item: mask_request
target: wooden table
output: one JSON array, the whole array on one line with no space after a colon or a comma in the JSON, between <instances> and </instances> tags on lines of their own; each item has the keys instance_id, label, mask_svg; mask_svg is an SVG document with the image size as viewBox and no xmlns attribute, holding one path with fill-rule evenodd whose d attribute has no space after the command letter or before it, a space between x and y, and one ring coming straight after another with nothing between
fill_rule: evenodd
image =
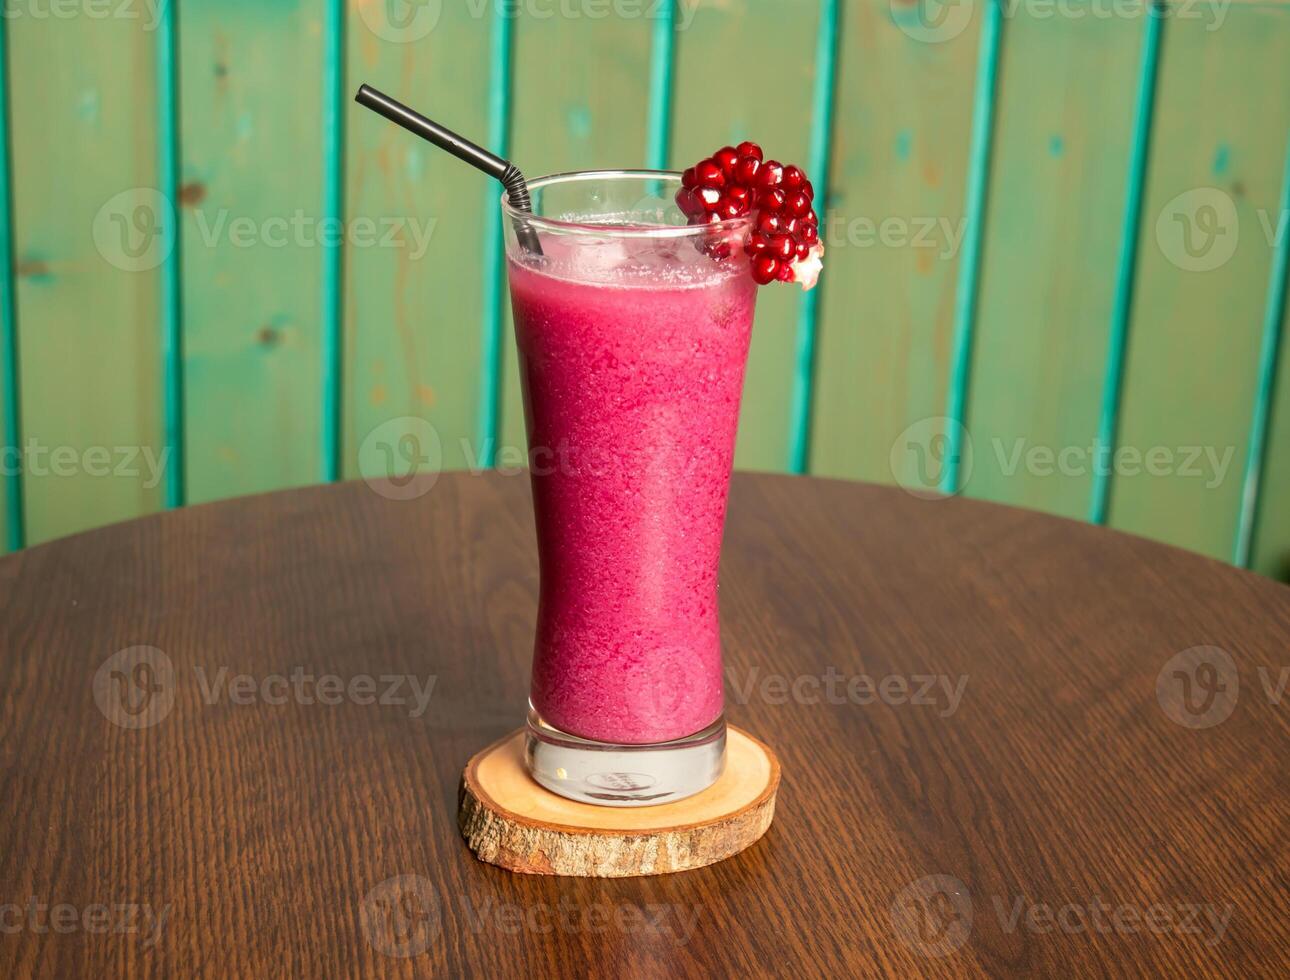
<instances>
[{"instance_id":1,"label":"wooden table","mask_svg":"<svg viewBox=\"0 0 1290 980\"><path fill-rule=\"evenodd\" d=\"M712 868L671 876L610 881L516 876L473 860L455 827L458 778L467 757L521 723L538 581L526 479L445 475L423 497L396 502L360 482L195 507L74 537L0 560L0 975L643 976L1272 975L1290 947L1287 883L1287 702L1276 700L1290 649L1290 589L1200 557L1101 529L980 502L918 499L895 488L741 474L734 483L722 581L731 720L774 744L785 765L778 815L767 837L742 855Z\"/></svg>"}]
</instances>

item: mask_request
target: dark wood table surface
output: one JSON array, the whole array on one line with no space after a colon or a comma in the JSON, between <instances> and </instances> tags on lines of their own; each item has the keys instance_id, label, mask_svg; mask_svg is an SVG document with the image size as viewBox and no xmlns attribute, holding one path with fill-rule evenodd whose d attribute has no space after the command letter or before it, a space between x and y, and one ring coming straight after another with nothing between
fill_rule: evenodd
<instances>
[{"instance_id":1,"label":"dark wood table surface","mask_svg":"<svg viewBox=\"0 0 1290 980\"><path fill-rule=\"evenodd\" d=\"M769 834L747 852L709 869L647 879L595 880L516 876L474 860L455 825L459 772L470 755L522 721L538 580L526 478L446 474L420 498L397 502L359 482L190 508L73 537L0 560L0 976L492 976L1270 976L1285 968L1289 946L1286 675L1290 652L1290 589L1206 559L1103 529L975 501L918 499L896 488L741 474L733 486L722 587L730 719L774 745L784 764L778 812Z\"/></svg>"}]
</instances>

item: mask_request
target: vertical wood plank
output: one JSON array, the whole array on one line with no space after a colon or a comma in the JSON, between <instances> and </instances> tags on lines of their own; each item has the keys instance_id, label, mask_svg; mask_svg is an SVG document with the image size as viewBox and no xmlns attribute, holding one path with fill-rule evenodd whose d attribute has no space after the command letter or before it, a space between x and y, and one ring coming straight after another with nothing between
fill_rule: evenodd
<instances>
[{"instance_id":1,"label":"vertical wood plank","mask_svg":"<svg viewBox=\"0 0 1290 980\"><path fill-rule=\"evenodd\" d=\"M1238 522L1246 448L1258 377L1260 344L1273 249L1267 223L1280 201L1286 134L1290 129L1290 60L1285 57L1290 10L1284 5L1233 4L1216 30L1211 19L1173 17L1164 30L1156 117L1125 376L1118 455L1110 496L1110 524L1229 560Z\"/></svg>"},{"instance_id":2,"label":"vertical wood plank","mask_svg":"<svg viewBox=\"0 0 1290 980\"><path fill-rule=\"evenodd\" d=\"M669 167L674 116L676 44L676 17L679 0L659 0L653 23L650 66L650 97L648 110L646 168L663 171Z\"/></svg>"},{"instance_id":3,"label":"vertical wood plank","mask_svg":"<svg viewBox=\"0 0 1290 980\"><path fill-rule=\"evenodd\" d=\"M256 6L190 5L183 10L181 51L184 154L183 199L187 446L189 497L196 502L314 482L320 478L320 211L321 201L320 10L316 4L287 0Z\"/></svg>"},{"instance_id":4,"label":"vertical wood plank","mask_svg":"<svg viewBox=\"0 0 1290 980\"><path fill-rule=\"evenodd\" d=\"M153 10L139 6L131 17L16 18L9 23L12 78L32 80L13 103L15 260L18 275L17 304L24 327L20 348L21 404L24 438L31 441L24 484L28 538L31 543L153 511L161 507L164 475L158 268L164 260L170 204L158 194Z\"/></svg>"},{"instance_id":5,"label":"vertical wood plank","mask_svg":"<svg viewBox=\"0 0 1290 980\"><path fill-rule=\"evenodd\" d=\"M165 228L167 254L159 270L161 291L160 322L162 356L163 438L168 460L165 481L164 502L167 507L179 507L185 503L185 435L182 261L183 257L182 237L177 228L180 193L181 115L179 84L179 28L175 2L158 7L155 35L158 177L159 189L166 201L168 213Z\"/></svg>"},{"instance_id":6,"label":"vertical wood plank","mask_svg":"<svg viewBox=\"0 0 1290 980\"><path fill-rule=\"evenodd\" d=\"M815 86L820 0L781 0L775 3L731 4L722 0L683 0L678 11L677 67L672 168L684 168L726 145L749 139L761 144L769 157L809 167L812 134L811 101ZM735 462L738 468L777 471L787 470L790 458L793 391L796 376L798 320L804 297L799 288L777 284L761 289L749 358ZM746 85L739 81L755 63L774 67L775 85ZM837 276L830 266L826 275L831 289Z\"/></svg>"},{"instance_id":7,"label":"vertical wood plank","mask_svg":"<svg viewBox=\"0 0 1290 980\"><path fill-rule=\"evenodd\" d=\"M497 443L500 436L503 389L503 331L509 327L503 311L507 306L504 279L505 246L498 207L498 188L486 185L481 205L484 222L481 366L481 395L476 438L481 464L490 468L496 464ZM508 161L511 155L514 66L514 24L519 9L515 0L496 6L489 28L489 98L487 147Z\"/></svg>"},{"instance_id":8,"label":"vertical wood plank","mask_svg":"<svg viewBox=\"0 0 1290 980\"><path fill-rule=\"evenodd\" d=\"M322 138L322 227L343 227L347 216L345 205L345 125L350 99L346 87L346 50L347 0L325 0L322 28L321 102ZM342 467L342 452L344 367L343 348L344 320L344 241L329 235L321 240L321 343L322 359L321 474L325 481L339 480Z\"/></svg>"},{"instance_id":9,"label":"vertical wood plank","mask_svg":"<svg viewBox=\"0 0 1290 980\"><path fill-rule=\"evenodd\" d=\"M977 4L945 5L943 20L925 20L922 3L878 0L851 0L845 9L833 165L833 204L826 223L829 255L819 337L811 468L815 474L933 485L940 473L921 472L915 454L892 454L898 436L911 425L945 415L956 282L963 233L964 199L981 15Z\"/></svg>"},{"instance_id":10,"label":"vertical wood plank","mask_svg":"<svg viewBox=\"0 0 1290 980\"><path fill-rule=\"evenodd\" d=\"M1290 583L1290 491L1290 353L1287 349L1287 339L1290 335L1290 151L1288 147L1283 181L1281 205L1271 224L1274 243L1274 259L1269 284L1258 393L1247 461L1235 560L1265 574Z\"/></svg>"},{"instance_id":11,"label":"vertical wood plank","mask_svg":"<svg viewBox=\"0 0 1290 980\"><path fill-rule=\"evenodd\" d=\"M817 214L828 214L831 173L831 143L833 138L841 7L840 0L820 0L816 39L811 106L811 136L807 168L818 190L815 205ZM808 463L816 364L815 355L817 341L821 288L817 287L801 298L796 334L795 376L789 410L789 437L788 468L791 473L805 473Z\"/></svg>"},{"instance_id":12,"label":"vertical wood plank","mask_svg":"<svg viewBox=\"0 0 1290 980\"><path fill-rule=\"evenodd\" d=\"M1088 519L1097 524L1106 524L1113 476L1111 464L1115 457L1122 408L1124 369L1137 278L1147 167L1153 135L1159 73L1159 54L1164 21L1169 9L1163 0L1147 0L1142 7L1145 18L1135 100L1134 127L1126 182L1112 307L1107 342L1106 364L1101 390L1101 406L1095 450L1096 454Z\"/></svg>"},{"instance_id":13,"label":"vertical wood plank","mask_svg":"<svg viewBox=\"0 0 1290 980\"><path fill-rule=\"evenodd\" d=\"M483 279L480 267L486 221L500 221L496 213L483 213L486 178L351 101L347 122L347 204L350 223L363 219L386 232L366 243L347 242L345 256L344 476L381 475L387 453L407 445L448 469L476 465ZM493 8L491 4L391 4L384 0L351 0L347 37L349 89L370 83L466 135L483 141L487 134L489 66L486 52ZM417 461L391 458L391 476ZM438 446L424 445L427 423Z\"/></svg>"},{"instance_id":14,"label":"vertical wood plank","mask_svg":"<svg viewBox=\"0 0 1290 980\"><path fill-rule=\"evenodd\" d=\"M1250 568L1290 584L1290 504L1290 427L1290 352L1287 348L1287 340L1290 336L1290 307L1284 311L1281 324L1280 355L1278 359L1262 474L1259 483L1258 505L1254 520ZM1290 211L1283 215L1280 235L1290 236Z\"/></svg>"},{"instance_id":15,"label":"vertical wood plank","mask_svg":"<svg viewBox=\"0 0 1290 980\"><path fill-rule=\"evenodd\" d=\"M655 18L661 6L650 2L639 6L625 5L620 9L636 13L625 17L610 4L602 17L587 16L587 9L576 4L567 7L579 15L566 16L557 5L551 17L535 17L522 12L515 23L512 135L512 158L530 179L547 174L580 170L640 167L646 163L650 71ZM526 437L509 299L505 300L502 333L503 408L498 464L512 467L522 461ZM499 190L487 220L500 222Z\"/></svg>"},{"instance_id":16,"label":"vertical wood plank","mask_svg":"<svg viewBox=\"0 0 1290 980\"><path fill-rule=\"evenodd\" d=\"M968 494L1081 518L1086 515L1092 486L1092 446L1097 434L1108 333L1114 299L1117 259L1134 116L1133 100L1123 96L1135 89L1144 19L1036 17L1023 7L1009 19L1001 69L998 110L967 427L973 443L971 471L963 473Z\"/></svg>"},{"instance_id":17,"label":"vertical wood plank","mask_svg":"<svg viewBox=\"0 0 1290 980\"><path fill-rule=\"evenodd\" d=\"M12 225L12 173L10 139L10 80L8 66L8 29L6 20L0 18L0 555L22 547L24 530L22 507L18 360Z\"/></svg>"},{"instance_id":18,"label":"vertical wood plank","mask_svg":"<svg viewBox=\"0 0 1290 980\"><path fill-rule=\"evenodd\" d=\"M971 143L969 150L964 207L964 241L956 285L951 364L946 415L951 424L947 428L947 451L941 479L941 491L955 494L960 488L967 399L971 383L971 368L977 321L981 252L985 234L986 200L994 139L994 121L997 92L998 67L1002 37L1003 0L986 0L983 10L974 96Z\"/></svg>"}]
</instances>

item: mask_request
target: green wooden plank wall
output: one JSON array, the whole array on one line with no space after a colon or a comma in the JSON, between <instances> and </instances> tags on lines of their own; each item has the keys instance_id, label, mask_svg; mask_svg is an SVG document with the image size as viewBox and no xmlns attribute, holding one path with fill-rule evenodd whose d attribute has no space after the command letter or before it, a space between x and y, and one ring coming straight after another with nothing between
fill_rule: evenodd
<instances>
[{"instance_id":1,"label":"green wooden plank wall","mask_svg":"<svg viewBox=\"0 0 1290 980\"><path fill-rule=\"evenodd\" d=\"M418 461L455 468L514 463L524 440L508 306L499 277L494 187L349 102L349 91L365 80L509 151L528 173L689 162L720 143L753 136L779 156L827 169L829 272L813 299L783 288L764 292L749 372L737 465L900 483L917 491L949 483L971 495L1107 523L1290 577L1290 357L1281 355L1290 231L1290 1L1127 6L1096 1L980 0L944 5L924 0L472 0L447 4L381 0L277 0L139 7L138 17L39 17L7 0L0 79L6 114L0 169L13 208L0 207L0 404L2 549L181 504L376 472ZM1113 439L1116 465L1102 470L1097 438Z\"/></svg>"}]
</instances>

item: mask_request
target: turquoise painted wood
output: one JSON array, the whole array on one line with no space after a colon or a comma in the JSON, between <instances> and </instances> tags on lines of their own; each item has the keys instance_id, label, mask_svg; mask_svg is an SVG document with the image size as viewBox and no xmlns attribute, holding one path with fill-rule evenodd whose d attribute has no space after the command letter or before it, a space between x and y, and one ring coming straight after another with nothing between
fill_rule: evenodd
<instances>
[{"instance_id":1,"label":"turquoise painted wood","mask_svg":"<svg viewBox=\"0 0 1290 980\"><path fill-rule=\"evenodd\" d=\"M818 292L766 291L749 369L739 465L910 483L913 453L940 460L930 485L1114 523L1290 578L1290 357L1285 356L1290 225L1290 0L1204 6L1149 0L1136 7L1078 1L1042 10L1001 0L938 5L915 0L705 0L554 4L539 0L428 4L397 0L270 0L263 5L187 6L180 0L138 24L6 17L0 29L0 549L168 506L367 473L409 434L439 442L429 465L490 467L523 440L495 188L350 105L351 89L369 80L516 158L525 171L624 166L678 167L724 141L759 137L773 155L803 161L815 177L830 258ZM1056 455L1088 440L1096 454L1153 442L1220 441L1237 446L1230 486L1200 494L1175 475L1151 481L1104 466L1052 484L984 469L980 454L1019 435L1043 435ZM1210 185L1234 205L1242 242L1232 261L1209 272L1170 252L1171 206ZM344 231L272 252L203 242L199 232L222 207L266 225L299 210ZM88 473L86 455L119 445L166 459L161 471L119 478ZM739 68L749 62L779 69L773 94L743 85ZM385 248L360 241L360 221L394 229ZM1217 415L1170 388L1177 381L1226 406ZM155 234L157 261L139 261L130 234ZM74 460L60 476L27 448ZM1203 352L1222 350L1242 362L1217 369ZM931 252L916 240L925 224L943 247ZM1211 221L1203 200L1182 219Z\"/></svg>"},{"instance_id":2,"label":"turquoise painted wood","mask_svg":"<svg viewBox=\"0 0 1290 980\"><path fill-rule=\"evenodd\" d=\"M21 548L24 536L22 501L19 408L19 380L11 207L12 177L9 144L9 76L7 52L8 40L6 22L0 18L0 521L0 553Z\"/></svg>"}]
</instances>

